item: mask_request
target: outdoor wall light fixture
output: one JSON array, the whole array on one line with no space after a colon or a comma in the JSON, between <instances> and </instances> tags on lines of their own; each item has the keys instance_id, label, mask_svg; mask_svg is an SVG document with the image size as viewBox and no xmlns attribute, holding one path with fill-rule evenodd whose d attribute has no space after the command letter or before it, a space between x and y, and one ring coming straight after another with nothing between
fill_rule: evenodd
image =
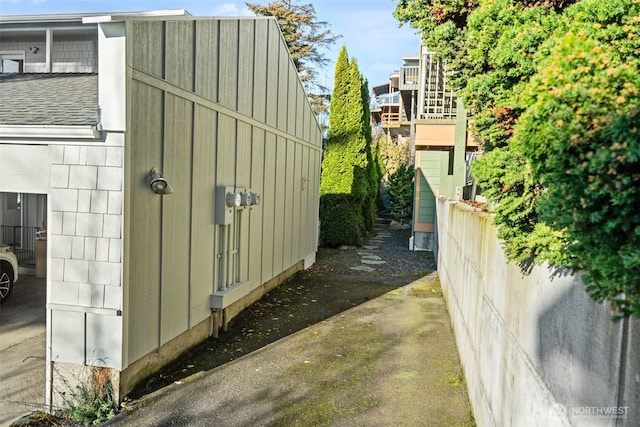
<instances>
[{"instance_id":1,"label":"outdoor wall light fixture","mask_svg":"<svg viewBox=\"0 0 640 427\"><path fill-rule=\"evenodd\" d=\"M163 195L170 194L173 192L173 188L171 186L158 171L154 166L149 173L150 176L149 181L149 186L155 193Z\"/></svg>"},{"instance_id":2,"label":"outdoor wall light fixture","mask_svg":"<svg viewBox=\"0 0 640 427\"><path fill-rule=\"evenodd\" d=\"M29 47L30 52L33 54L37 54L38 50L39 52L39 47L35 46L31 46L33 47Z\"/></svg>"}]
</instances>

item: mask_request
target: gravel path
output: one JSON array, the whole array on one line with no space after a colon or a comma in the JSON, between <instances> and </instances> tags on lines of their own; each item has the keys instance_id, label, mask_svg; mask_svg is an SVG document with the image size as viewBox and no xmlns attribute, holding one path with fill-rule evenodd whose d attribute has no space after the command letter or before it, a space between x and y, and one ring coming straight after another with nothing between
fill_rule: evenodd
<instances>
[{"instance_id":1,"label":"gravel path","mask_svg":"<svg viewBox=\"0 0 640 427\"><path fill-rule=\"evenodd\" d=\"M327 266L331 268L330 272L339 275L351 275L356 274L380 276L389 276L427 274L435 270L436 266L434 261L432 252L409 250L409 239L411 235L411 229L401 229L385 224L377 224L374 228L362 247L344 247L337 249L320 248L316 264L311 268L327 271ZM381 263L368 263L368 261L377 261Z\"/></svg>"}]
</instances>

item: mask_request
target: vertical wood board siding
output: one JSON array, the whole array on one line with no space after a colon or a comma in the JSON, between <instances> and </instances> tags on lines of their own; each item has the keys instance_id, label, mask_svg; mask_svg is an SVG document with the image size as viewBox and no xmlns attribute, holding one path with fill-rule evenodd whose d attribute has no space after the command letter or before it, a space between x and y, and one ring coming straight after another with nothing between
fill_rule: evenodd
<instances>
[{"instance_id":1,"label":"vertical wood board siding","mask_svg":"<svg viewBox=\"0 0 640 427\"><path fill-rule=\"evenodd\" d=\"M129 187L125 189L125 202L128 214L125 238L128 242L131 249L125 256L128 260L128 275L125 279L125 290L129 304L124 306L128 333L128 361L133 362L160 344L160 309L161 217L157 213L161 211L162 199L150 191L147 183L149 169L154 166L161 168L163 136L163 91L135 81L132 84L132 99L143 104L146 108L132 108L130 142L128 149L130 156L129 162L125 161L125 165L138 165L134 168L127 168Z\"/></svg>"},{"instance_id":2,"label":"vertical wood board siding","mask_svg":"<svg viewBox=\"0 0 640 427\"><path fill-rule=\"evenodd\" d=\"M297 256L293 251L293 239L297 237L295 228L296 218L301 212L300 206L295 204L295 192L294 188L295 174L294 162L295 160L295 143L290 140L286 140L285 175L285 185L284 189L285 195L285 213L284 232L285 239L283 243L284 247L284 260L283 269L286 269L298 261Z\"/></svg>"},{"instance_id":3,"label":"vertical wood board siding","mask_svg":"<svg viewBox=\"0 0 640 427\"><path fill-rule=\"evenodd\" d=\"M216 183L213 173L216 163L216 153L213 135L216 135L217 113L213 110L196 105L194 115L194 131L192 181L191 238L191 314L195 319L208 317L210 311L209 302L201 297L211 292L214 281L215 239L215 221L212 208L215 204L215 193L212 189Z\"/></svg>"},{"instance_id":4,"label":"vertical wood board siding","mask_svg":"<svg viewBox=\"0 0 640 427\"><path fill-rule=\"evenodd\" d=\"M239 47L238 43L239 39L239 25L237 20L222 20L219 25L220 29L219 34L219 77L218 88L219 92L217 101L233 110L237 110L238 96L238 59L240 55Z\"/></svg>"},{"instance_id":5,"label":"vertical wood board siding","mask_svg":"<svg viewBox=\"0 0 640 427\"><path fill-rule=\"evenodd\" d=\"M255 41L254 20L241 20L239 23L239 34L238 49L239 53L237 85L237 108L239 112L248 116L252 116L254 100L253 98L254 60L254 56L246 53L254 51Z\"/></svg>"},{"instance_id":6,"label":"vertical wood board siding","mask_svg":"<svg viewBox=\"0 0 640 427\"><path fill-rule=\"evenodd\" d=\"M292 78L288 81L287 94L287 110L286 114L287 132L293 135L299 136L297 132L297 113L298 91L299 88L297 79ZM301 127L302 123L299 124Z\"/></svg>"},{"instance_id":7,"label":"vertical wood board siding","mask_svg":"<svg viewBox=\"0 0 640 427\"><path fill-rule=\"evenodd\" d=\"M289 134L288 121L288 107L290 99L289 88L289 81L290 73L283 71L288 69L289 61L289 55L287 49L284 49L280 49L278 53L278 70L279 68L277 87L277 100L278 104L276 128L286 130Z\"/></svg>"},{"instance_id":8,"label":"vertical wood board siding","mask_svg":"<svg viewBox=\"0 0 640 427\"><path fill-rule=\"evenodd\" d=\"M296 255L305 252L301 250L300 242L306 232L301 229L301 217L307 213L307 206L301 203L302 187L301 189L302 171L302 159L303 161L302 151L305 149L297 144L293 144L292 168L288 170L292 173L292 199L293 219L291 236L292 246L292 263L297 262ZM298 211L302 215L296 215Z\"/></svg>"},{"instance_id":9,"label":"vertical wood board siding","mask_svg":"<svg viewBox=\"0 0 640 427\"><path fill-rule=\"evenodd\" d=\"M418 179L420 180L419 187L420 188L417 206L419 210L417 218L419 223L424 223L433 224L435 220L435 199L437 194L441 192L442 176L442 169L444 166L446 174L448 152L444 151L421 151L419 163L420 167L420 173Z\"/></svg>"},{"instance_id":10,"label":"vertical wood board siding","mask_svg":"<svg viewBox=\"0 0 640 427\"><path fill-rule=\"evenodd\" d=\"M238 121L235 162L236 160L236 171L235 182L237 188L250 189L251 165L251 140L252 130L250 125ZM238 234L239 243L239 247L247 249L239 251L239 276L236 281L247 281L249 277L249 265L248 248L250 248L249 237L249 218L252 208L239 211L240 215L240 229ZM252 240L251 245L256 244Z\"/></svg>"},{"instance_id":11,"label":"vertical wood board siding","mask_svg":"<svg viewBox=\"0 0 640 427\"><path fill-rule=\"evenodd\" d=\"M164 78L164 68L165 48L164 44L165 38L165 25L164 21L133 21L127 30L128 40L134 40L134 43L128 43L132 50L131 57L131 66L158 78Z\"/></svg>"},{"instance_id":12,"label":"vertical wood board siding","mask_svg":"<svg viewBox=\"0 0 640 427\"><path fill-rule=\"evenodd\" d=\"M306 122L305 114L307 111L304 107L305 103L307 102L306 98L306 94L304 90L298 85L296 104L295 118L296 126L296 136L304 140L305 136Z\"/></svg>"},{"instance_id":13,"label":"vertical wood board siding","mask_svg":"<svg viewBox=\"0 0 640 427\"><path fill-rule=\"evenodd\" d=\"M285 248L284 243L287 237L285 233L286 215L288 208L286 197L286 163L287 151L286 140L281 136L276 137L275 157L275 164L273 168L275 175L275 192L272 203L274 203L275 213L273 244L274 260L273 265L274 273L286 270L284 255Z\"/></svg>"},{"instance_id":14,"label":"vertical wood board siding","mask_svg":"<svg viewBox=\"0 0 640 427\"><path fill-rule=\"evenodd\" d=\"M162 201L162 235L161 320L161 343L166 342L188 329L190 285L190 249L191 229L190 225L191 211L191 169L193 109L191 102L169 94L165 94L165 116L163 164L162 171L164 176L173 187L174 193L168 196L157 195Z\"/></svg>"},{"instance_id":15,"label":"vertical wood board siding","mask_svg":"<svg viewBox=\"0 0 640 427\"><path fill-rule=\"evenodd\" d=\"M252 190L264 196L265 133L264 130L253 127L251 152L250 181L250 186ZM250 244L248 256L250 261L249 280L253 283L263 283L261 274L262 270L262 264L264 245ZM250 238L254 241L258 240L262 241L264 222L264 210L259 206L251 209L250 215L249 234Z\"/></svg>"},{"instance_id":16,"label":"vertical wood board siding","mask_svg":"<svg viewBox=\"0 0 640 427\"><path fill-rule=\"evenodd\" d=\"M237 266L235 279L259 285L266 282L314 252L317 227L321 133L276 23L273 19L196 19L148 20L128 22L128 42L131 83L128 110L131 132L127 133L128 157L125 162L131 188L126 189L130 213L125 236L129 262L125 282L128 296L125 314L128 324L128 364L132 362L209 317L209 295L220 288L218 258L222 227L215 222L216 187L221 186L252 190L261 194L261 205L236 212L238 253L234 258ZM148 170L156 166L174 188L174 194L156 195L148 188Z\"/></svg>"},{"instance_id":17,"label":"vertical wood board siding","mask_svg":"<svg viewBox=\"0 0 640 427\"><path fill-rule=\"evenodd\" d=\"M271 126L276 127L278 118L278 114L279 98L278 99L280 73L279 64L280 52L281 48L286 49L281 43L281 37L278 31L270 25L268 32L267 61L267 74L266 78L267 82L266 109L267 114L266 123Z\"/></svg>"},{"instance_id":18,"label":"vertical wood board siding","mask_svg":"<svg viewBox=\"0 0 640 427\"><path fill-rule=\"evenodd\" d=\"M194 66L195 62L194 53L194 22L190 21L168 21L166 25L166 31L167 35L165 45L165 80L187 90L194 90Z\"/></svg>"},{"instance_id":19,"label":"vertical wood board siding","mask_svg":"<svg viewBox=\"0 0 640 427\"><path fill-rule=\"evenodd\" d=\"M311 170L309 169L310 161L310 149L305 147L301 149L302 153L301 160L299 163L301 169L300 176L300 203L304 210L299 227L300 227L300 246L299 250L302 252L310 252L309 250L312 246L308 243L313 240L311 231L315 230L314 225L314 215L313 215L315 203L310 198L310 187Z\"/></svg>"},{"instance_id":20,"label":"vertical wood board siding","mask_svg":"<svg viewBox=\"0 0 640 427\"><path fill-rule=\"evenodd\" d=\"M266 122L267 98L267 88L270 78L267 60L269 37L269 30L268 21L264 20L255 21L255 34L254 39L255 45L254 49L253 76L253 92L252 97L253 101L253 117L262 122Z\"/></svg>"},{"instance_id":21,"label":"vertical wood board siding","mask_svg":"<svg viewBox=\"0 0 640 427\"><path fill-rule=\"evenodd\" d=\"M195 92L208 99L214 100L218 100L218 74L219 48L218 44L219 38L219 21L215 20L204 20L197 23L195 31L196 35L195 66L197 71L195 74Z\"/></svg>"},{"instance_id":22,"label":"vertical wood board siding","mask_svg":"<svg viewBox=\"0 0 640 427\"><path fill-rule=\"evenodd\" d=\"M219 122L216 145L217 145L217 162L215 172L217 185L226 186L235 186L235 163L236 143L237 139L236 134L236 120L224 114L219 114Z\"/></svg>"},{"instance_id":23,"label":"vertical wood board siding","mask_svg":"<svg viewBox=\"0 0 640 427\"><path fill-rule=\"evenodd\" d=\"M272 133L267 133L264 152L264 176L263 181L264 189L262 195L263 224L262 245L263 249L262 256L262 280L263 282L274 276L274 239L276 215L276 157L277 153L276 146L276 136Z\"/></svg>"}]
</instances>

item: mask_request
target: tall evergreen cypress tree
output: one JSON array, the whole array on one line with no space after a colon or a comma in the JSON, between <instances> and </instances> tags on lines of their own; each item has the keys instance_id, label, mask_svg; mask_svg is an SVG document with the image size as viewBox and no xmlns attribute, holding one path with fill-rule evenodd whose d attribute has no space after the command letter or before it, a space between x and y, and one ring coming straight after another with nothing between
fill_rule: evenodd
<instances>
[{"instance_id":1,"label":"tall evergreen cypress tree","mask_svg":"<svg viewBox=\"0 0 640 427\"><path fill-rule=\"evenodd\" d=\"M322 165L322 175L320 193L321 240L323 244L331 246L348 245L362 245L366 230L371 229L375 215L375 202L376 192L371 179L374 166L372 159L368 99L362 94L367 92L366 85L355 60L349 61L346 48L343 46L336 65L334 88L329 119L330 125L326 149Z\"/></svg>"},{"instance_id":2,"label":"tall evergreen cypress tree","mask_svg":"<svg viewBox=\"0 0 640 427\"><path fill-rule=\"evenodd\" d=\"M379 185L382 178L379 168L376 162L376 156L374 152L374 147L372 143L372 135L370 115L370 101L368 83L361 74L360 76L361 86L361 94L362 116L361 120L362 128L362 134L365 139L367 162L367 176L368 192L367 199L364 206L364 212L365 226L368 231L372 230L377 214L377 204L379 189Z\"/></svg>"}]
</instances>

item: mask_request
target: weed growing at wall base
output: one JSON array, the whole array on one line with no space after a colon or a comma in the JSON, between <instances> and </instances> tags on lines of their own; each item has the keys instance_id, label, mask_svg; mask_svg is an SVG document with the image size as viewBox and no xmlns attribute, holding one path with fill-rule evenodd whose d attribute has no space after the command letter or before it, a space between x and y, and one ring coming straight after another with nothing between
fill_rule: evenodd
<instances>
[{"instance_id":1,"label":"weed growing at wall base","mask_svg":"<svg viewBox=\"0 0 640 427\"><path fill-rule=\"evenodd\" d=\"M115 397L115 391L109 373L109 369L100 367L93 366L87 383L82 382L72 390L70 388L70 393L65 399L61 408L56 415L64 418L71 419L86 425L96 425L112 418L116 415L118 407Z\"/></svg>"}]
</instances>

